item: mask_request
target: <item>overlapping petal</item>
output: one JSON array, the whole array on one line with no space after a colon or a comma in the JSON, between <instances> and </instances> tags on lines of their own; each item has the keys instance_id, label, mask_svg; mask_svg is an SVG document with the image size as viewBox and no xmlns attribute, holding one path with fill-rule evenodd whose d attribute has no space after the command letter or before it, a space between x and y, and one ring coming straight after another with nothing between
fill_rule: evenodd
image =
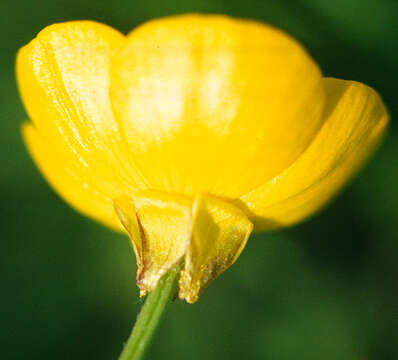
<instances>
[{"instance_id":1,"label":"overlapping petal","mask_svg":"<svg viewBox=\"0 0 398 360\"><path fill-rule=\"evenodd\" d=\"M110 78L109 74L110 58L118 48L124 44L125 37L115 30L105 25L88 21L79 21L52 25L40 32L36 38L20 50L17 59L17 79L21 95L29 116L40 135L40 149L59 154L59 158L49 162L55 166L51 169L44 159L46 156L42 150L30 149L46 173L67 172L81 179L82 183L100 194L101 199L111 199L124 193L129 194L143 187L144 182L129 156L125 142L113 115L109 98L109 90ZM75 195L65 195L74 190L67 175L64 180L58 175L57 187L68 200ZM80 205L78 198L72 203L93 217L98 218L98 211L94 206L91 210L84 202L88 199L82 197ZM107 200L107 210L99 217L107 223L114 223L114 216L110 217L112 206L111 201ZM39 140L28 141L28 146L39 143ZM38 139L32 129L30 139ZM101 204L100 209L106 204Z\"/></svg>"},{"instance_id":2,"label":"overlapping petal","mask_svg":"<svg viewBox=\"0 0 398 360\"><path fill-rule=\"evenodd\" d=\"M369 87L357 82L340 80L332 78L324 78L327 99L325 110L325 123L315 139L310 146L297 161L279 175L260 187L241 197L242 204L247 208L255 225L255 230L267 230L293 224L312 214L319 209L332 197L361 166L366 158L370 155L380 140L387 124L388 116L386 109L377 93Z\"/></svg>"},{"instance_id":3,"label":"overlapping petal","mask_svg":"<svg viewBox=\"0 0 398 360\"><path fill-rule=\"evenodd\" d=\"M73 207L87 216L104 224L116 230L121 230L121 225L113 209L112 198L105 194L100 192L90 184L76 172L76 165L70 162L55 148L51 145L33 125L28 123L23 126L22 131L25 142L33 159L40 170L50 184L57 192L61 196Z\"/></svg>"},{"instance_id":4,"label":"overlapping petal","mask_svg":"<svg viewBox=\"0 0 398 360\"><path fill-rule=\"evenodd\" d=\"M151 21L132 31L125 46L115 58L112 67L111 98L114 111L128 142L129 148L138 166L152 187L159 190L189 195L205 192L220 196L235 197L243 194L267 181L292 163L307 147L321 126L324 96L320 73L316 65L297 42L285 34L269 26L254 22L234 19L222 16L187 15Z\"/></svg>"},{"instance_id":5,"label":"overlapping petal","mask_svg":"<svg viewBox=\"0 0 398 360\"><path fill-rule=\"evenodd\" d=\"M69 22L48 27L18 53L17 78L24 104L33 123L23 125L23 134L31 155L49 182L63 198L82 213L118 230L123 226L130 236L137 259L137 282L142 294L155 288L159 279L171 268L183 262L178 295L189 302L195 302L205 287L235 261L243 249L252 230L266 230L291 225L309 216L325 204L361 166L380 140L389 116L380 98L374 90L360 83L321 77L319 69L299 44L287 35L269 26L221 16L186 15L152 21L133 31L127 38L108 26L88 21Z\"/></svg>"}]
</instances>

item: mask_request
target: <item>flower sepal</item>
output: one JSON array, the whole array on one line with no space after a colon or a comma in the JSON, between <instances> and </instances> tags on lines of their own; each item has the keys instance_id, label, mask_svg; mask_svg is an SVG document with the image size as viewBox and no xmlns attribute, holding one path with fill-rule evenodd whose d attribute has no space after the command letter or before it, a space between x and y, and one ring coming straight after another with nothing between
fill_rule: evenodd
<instances>
[{"instance_id":1,"label":"flower sepal","mask_svg":"<svg viewBox=\"0 0 398 360\"><path fill-rule=\"evenodd\" d=\"M140 289L141 296L154 289L162 276L168 271L182 261L184 265L180 275L178 290L178 297L192 303L198 299L201 293L211 281L233 264L244 248L253 228L252 224L243 211L226 200L206 194L201 194L192 199L182 195L153 191L143 191L131 197L124 196L114 200L115 210L120 220L130 237L137 260L137 284Z\"/></svg>"}]
</instances>

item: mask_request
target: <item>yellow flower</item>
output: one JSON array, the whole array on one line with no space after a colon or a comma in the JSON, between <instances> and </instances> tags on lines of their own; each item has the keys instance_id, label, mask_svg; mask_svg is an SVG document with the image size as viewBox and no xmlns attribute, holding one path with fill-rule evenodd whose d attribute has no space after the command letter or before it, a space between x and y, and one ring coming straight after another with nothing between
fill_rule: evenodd
<instances>
[{"instance_id":1,"label":"yellow flower","mask_svg":"<svg viewBox=\"0 0 398 360\"><path fill-rule=\"evenodd\" d=\"M386 109L376 91L361 83L322 77L320 70L303 48L291 37L268 25L220 16L185 15L150 21L125 36L105 25L89 21L68 22L49 26L19 52L17 59L17 79L23 102L33 123L23 125L23 135L30 152L41 171L61 196L80 212L115 229L126 229L132 241L137 260L137 283L143 293L153 290L161 276L179 262L184 261L179 283L179 297L193 303L208 283L233 263L241 252L252 230L268 230L293 224L311 215L328 201L360 166L379 142L388 121Z\"/></svg>"}]
</instances>

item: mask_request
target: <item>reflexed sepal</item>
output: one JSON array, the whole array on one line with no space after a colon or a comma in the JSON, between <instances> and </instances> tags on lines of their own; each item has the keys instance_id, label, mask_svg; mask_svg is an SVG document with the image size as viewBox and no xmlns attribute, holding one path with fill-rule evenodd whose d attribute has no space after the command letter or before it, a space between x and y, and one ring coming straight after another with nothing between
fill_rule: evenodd
<instances>
[{"instance_id":1,"label":"reflexed sepal","mask_svg":"<svg viewBox=\"0 0 398 360\"><path fill-rule=\"evenodd\" d=\"M159 280L165 273L184 259L184 268L181 273L178 296L190 303L195 302L201 293L210 282L235 262L243 249L253 228L252 224L241 210L228 202L209 195L198 195L193 202L188 198L183 196L151 191L144 191L132 197L120 197L114 201L117 215L130 236L137 259L137 283L143 296L147 291L152 291L156 286Z\"/></svg>"}]
</instances>

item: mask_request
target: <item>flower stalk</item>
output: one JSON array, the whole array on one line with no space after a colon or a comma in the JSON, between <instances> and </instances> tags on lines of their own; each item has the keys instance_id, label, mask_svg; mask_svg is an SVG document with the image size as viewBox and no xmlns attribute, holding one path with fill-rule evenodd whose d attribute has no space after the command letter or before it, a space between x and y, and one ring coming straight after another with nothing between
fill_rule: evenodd
<instances>
[{"instance_id":1,"label":"flower stalk","mask_svg":"<svg viewBox=\"0 0 398 360\"><path fill-rule=\"evenodd\" d=\"M159 325L166 306L176 293L179 274L181 269L181 265L178 265L163 276L157 285L154 291L150 292L147 296L130 336L118 360L139 360L143 358L148 348Z\"/></svg>"}]
</instances>

